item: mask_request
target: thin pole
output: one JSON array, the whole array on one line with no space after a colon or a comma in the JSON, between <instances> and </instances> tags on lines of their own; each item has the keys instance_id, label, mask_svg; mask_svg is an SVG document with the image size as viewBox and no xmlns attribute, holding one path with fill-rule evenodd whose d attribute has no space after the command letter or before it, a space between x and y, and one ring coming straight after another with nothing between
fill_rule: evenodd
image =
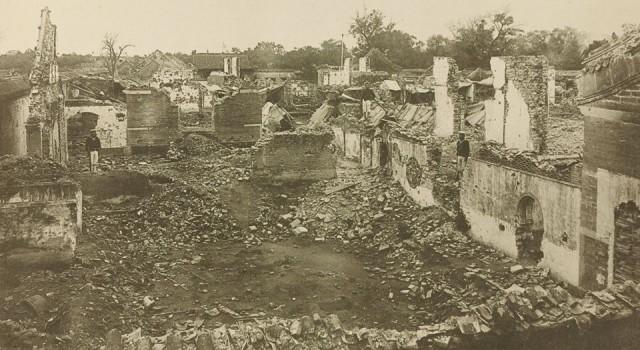
<instances>
[{"instance_id":1,"label":"thin pole","mask_svg":"<svg viewBox=\"0 0 640 350\"><path fill-rule=\"evenodd\" d=\"M340 67L341 65L343 71L344 67L344 34L341 34L341 62Z\"/></svg>"}]
</instances>

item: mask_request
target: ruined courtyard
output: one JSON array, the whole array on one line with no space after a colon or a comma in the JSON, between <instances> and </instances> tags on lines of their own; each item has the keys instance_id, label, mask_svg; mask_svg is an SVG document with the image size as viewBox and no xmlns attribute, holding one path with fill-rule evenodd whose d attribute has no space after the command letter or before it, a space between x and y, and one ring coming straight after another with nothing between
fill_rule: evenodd
<instances>
[{"instance_id":1,"label":"ruined courtyard","mask_svg":"<svg viewBox=\"0 0 640 350\"><path fill-rule=\"evenodd\" d=\"M61 72L57 50L58 33L53 11L43 8L30 74L0 72L0 349L607 349L633 349L639 338L640 280L640 142L640 27L603 42L584 56L579 70L556 69L544 55L505 55L488 57L479 67L459 66L455 58L436 54L423 69L401 69L376 48L361 56L340 57L339 66L314 66L313 79L303 79L296 69L254 67L249 56L236 52L213 53L193 51L186 59L157 50L143 57L118 58L111 72L90 64ZM86 143L94 134L101 146L95 170ZM460 134L469 142L471 154L460 169Z\"/></svg>"}]
</instances>

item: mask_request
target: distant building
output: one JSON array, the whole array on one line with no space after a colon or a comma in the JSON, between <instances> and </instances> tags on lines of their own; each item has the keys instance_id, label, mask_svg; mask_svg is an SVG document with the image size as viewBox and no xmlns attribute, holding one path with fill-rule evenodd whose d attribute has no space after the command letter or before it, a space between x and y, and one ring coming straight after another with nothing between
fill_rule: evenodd
<instances>
[{"instance_id":1,"label":"distant building","mask_svg":"<svg viewBox=\"0 0 640 350\"><path fill-rule=\"evenodd\" d=\"M247 74L250 74L254 72L254 67L251 66L249 62L248 56L239 54L215 53L198 53L194 50L192 53L192 63L195 68L197 76L202 79L207 79L212 72L222 72L229 76L242 77Z\"/></svg>"}]
</instances>

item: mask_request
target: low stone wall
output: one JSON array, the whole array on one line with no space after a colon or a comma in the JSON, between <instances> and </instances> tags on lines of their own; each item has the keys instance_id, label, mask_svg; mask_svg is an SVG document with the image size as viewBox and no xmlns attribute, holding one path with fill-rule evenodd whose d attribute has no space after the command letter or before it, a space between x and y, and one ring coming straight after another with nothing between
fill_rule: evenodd
<instances>
[{"instance_id":1,"label":"low stone wall","mask_svg":"<svg viewBox=\"0 0 640 350\"><path fill-rule=\"evenodd\" d=\"M336 177L336 156L330 146L333 140L333 132L329 129L324 130L300 130L289 132L277 132L259 142L254 165L254 177L276 181L312 181L332 178Z\"/></svg>"},{"instance_id":2,"label":"low stone wall","mask_svg":"<svg viewBox=\"0 0 640 350\"><path fill-rule=\"evenodd\" d=\"M46 255L48 259L56 259L69 260L73 255L76 245L76 237L82 227L82 193L77 184L69 181L39 183L0 188L0 251L9 252L5 257L9 260L6 265L14 265L19 262L29 264L38 264L37 255L33 255L35 250L51 253ZM20 258L21 253L26 254L25 259Z\"/></svg>"}]
</instances>

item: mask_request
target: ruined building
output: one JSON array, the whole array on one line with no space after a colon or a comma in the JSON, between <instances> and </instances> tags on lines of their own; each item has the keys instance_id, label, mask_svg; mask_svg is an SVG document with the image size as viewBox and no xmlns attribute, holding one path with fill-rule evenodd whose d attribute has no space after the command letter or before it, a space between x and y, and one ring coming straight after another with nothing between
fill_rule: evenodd
<instances>
[{"instance_id":1,"label":"ruined building","mask_svg":"<svg viewBox=\"0 0 640 350\"><path fill-rule=\"evenodd\" d=\"M64 97L58 75L56 48L56 26L51 23L49 8L44 8L41 13L41 21L34 65L28 80L18 77L0 78L0 154L34 155L55 160L62 163L67 162L67 138L66 121L64 115Z\"/></svg>"},{"instance_id":2,"label":"ruined building","mask_svg":"<svg viewBox=\"0 0 640 350\"><path fill-rule=\"evenodd\" d=\"M640 279L640 80L640 31L635 30L593 51L586 60L583 75L579 80L580 108L585 117L585 138L584 167L582 180L581 215L581 262L580 284L590 289L600 289L615 283Z\"/></svg>"},{"instance_id":3,"label":"ruined building","mask_svg":"<svg viewBox=\"0 0 640 350\"><path fill-rule=\"evenodd\" d=\"M29 117L26 124L27 144L27 152L30 154L53 159L60 162L66 162L68 158L67 149L67 128L64 113L64 97L58 74L56 46L57 35L56 26L51 23L49 8L44 8L41 13L41 21L39 29L38 41L35 53L35 61L29 79L32 86L29 105Z\"/></svg>"},{"instance_id":4,"label":"ruined building","mask_svg":"<svg viewBox=\"0 0 640 350\"><path fill-rule=\"evenodd\" d=\"M151 151L167 151L170 141L174 140L178 135L179 121L179 107L171 102L169 96L162 91L141 88L125 90L127 115L126 116L126 143L129 150L133 153Z\"/></svg>"}]
</instances>

